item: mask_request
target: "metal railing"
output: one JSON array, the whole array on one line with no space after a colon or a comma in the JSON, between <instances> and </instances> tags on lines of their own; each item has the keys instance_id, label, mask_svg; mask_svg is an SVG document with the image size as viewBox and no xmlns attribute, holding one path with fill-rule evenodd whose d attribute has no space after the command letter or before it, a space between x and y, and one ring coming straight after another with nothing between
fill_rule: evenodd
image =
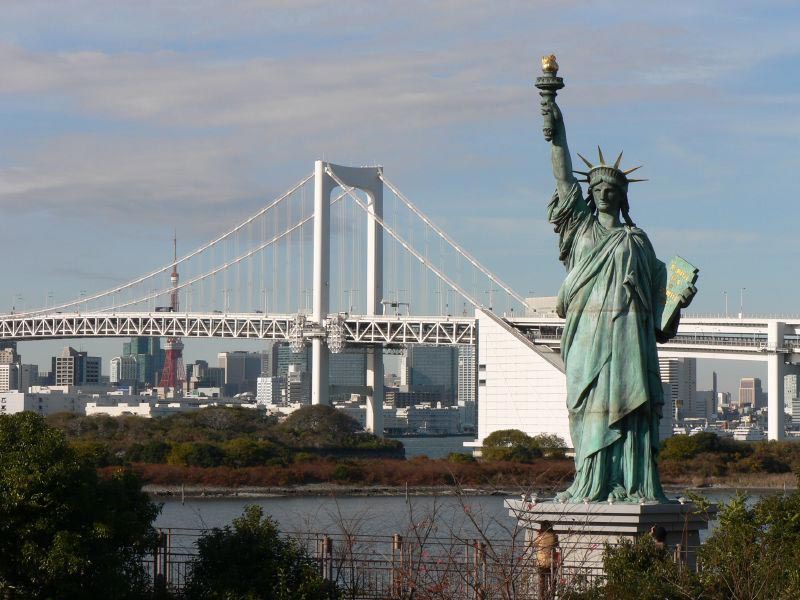
<instances>
[{"instance_id":1,"label":"metal railing","mask_svg":"<svg viewBox=\"0 0 800 600\"><path fill-rule=\"evenodd\" d=\"M561 598L567 589L578 590L585 589L602 581L602 546L573 544L553 550L549 568L541 568L537 560L537 554L521 531L517 539L508 540L435 538L396 534L391 536L288 532L287 536L299 543L314 560L323 579L336 583L342 597L352 600L457 598L461 600L540 600ZM198 555L196 541L206 530L173 528L160 530L158 546L145 565L156 592L167 590L179 598L189 578Z\"/></svg>"}]
</instances>

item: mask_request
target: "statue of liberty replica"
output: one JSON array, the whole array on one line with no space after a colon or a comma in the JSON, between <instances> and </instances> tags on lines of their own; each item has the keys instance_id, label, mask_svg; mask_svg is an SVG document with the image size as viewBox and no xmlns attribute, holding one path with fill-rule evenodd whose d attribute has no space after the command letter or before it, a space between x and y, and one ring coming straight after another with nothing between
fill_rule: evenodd
<instances>
[{"instance_id":1,"label":"statue of liberty replica","mask_svg":"<svg viewBox=\"0 0 800 600\"><path fill-rule=\"evenodd\" d=\"M563 115L555 101L556 91L564 87L554 55L542 59L543 76L536 79L540 90L545 139L551 143L553 172L557 186L547 211L558 237L560 258L568 271L558 294L557 312L565 321L560 347L566 371L567 399L571 435L575 451L576 477L571 486L557 497L563 503L597 502L644 503L667 501L660 483L656 461L659 445L659 423L664 403L656 343L666 341L676 334L681 308L687 307L696 293L697 269L679 257L672 258L668 267L658 259L646 233L635 224L630 215L629 184L641 180L628 177L637 168L621 169L622 154L612 163L607 163L599 147L595 165L580 155L586 170L573 172ZM585 195L579 182L588 184Z\"/></svg>"}]
</instances>

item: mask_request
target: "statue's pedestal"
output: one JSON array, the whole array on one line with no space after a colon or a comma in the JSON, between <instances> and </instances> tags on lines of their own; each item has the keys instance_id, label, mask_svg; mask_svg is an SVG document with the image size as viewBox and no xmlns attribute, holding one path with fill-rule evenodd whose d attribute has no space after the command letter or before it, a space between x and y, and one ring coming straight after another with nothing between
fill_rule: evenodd
<instances>
[{"instance_id":1,"label":"statue's pedestal","mask_svg":"<svg viewBox=\"0 0 800 600\"><path fill-rule=\"evenodd\" d=\"M569 580L575 577L590 579L603 573L603 552L606 544L614 545L627 538L632 540L648 532L655 524L666 529L666 547L681 561L691 568L695 568L697 552L700 542L700 531L708 528L708 520L716 514L716 504L703 514L697 514L697 507L692 503L609 504L605 503L569 504L550 501L510 500L504 501L511 514L526 531L526 540L531 544L541 528L542 522L549 522L558 537L558 549L563 578Z\"/></svg>"}]
</instances>

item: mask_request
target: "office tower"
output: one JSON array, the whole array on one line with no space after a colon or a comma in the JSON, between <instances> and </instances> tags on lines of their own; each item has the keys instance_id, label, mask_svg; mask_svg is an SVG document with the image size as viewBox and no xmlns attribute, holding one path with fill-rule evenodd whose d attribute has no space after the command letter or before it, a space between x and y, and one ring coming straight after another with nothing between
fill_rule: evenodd
<instances>
[{"instance_id":1,"label":"office tower","mask_svg":"<svg viewBox=\"0 0 800 600\"><path fill-rule=\"evenodd\" d=\"M403 361L402 369L405 373L405 380L410 388L422 387L440 389L442 396L442 404L447 405L454 405L457 399L458 379L458 348L454 346L435 346L413 345L407 348Z\"/></svg>"},{"instance_id":2,"label":"office tower","mask_svg":"<svg viewBox=\"0 0 800 600\"><path fill-rule=\"evenodd\" d=\"M357 387L366 385L366 369L367 361L365 352L356 350L348 352L347 351L337 354L330 354L329 361L329 379L330 385L346 387L348 386Z\"/></svg>"},{"instance_id":3,"label":"office tower","mask_svg":"<svg viewBox=\"0 0 800 600\"><path fill-rule=\"evenodd\" d=\"M138 378L138 369L135 355L113 357L110 361L109 366L109 383L124 386L136 385Z\"/></svg>"},{"instance_id":4,"label":"office tower","mask_svg":"<svg viewBox=\"0 0 800 600\"><path fill-rule=\"evenodd\" d=\"M754 410L764 407L766 404L765 399L765 395L762 390L761 385L761 380L758 378L743 378L740 380L739 395L739 400L738 404L740 409L746 406Z\"/></svg>"},{"instance_id":5,"label":"office tower","mask_svg":"<svg viewBox=\"0 0 800 600\"><path fill-rule=\"evenodd\" d=\"M798 384L800 379L800 375L793 373L784 376L784 400L785 412L789 413L795 418L799 417L792 411L792 404L794 399L798 397Z\"/></svg>"},{"instance_id":6,"label":"office tower","mask_svg":"<svg viewBox=\"0 0 800 600\"><path fill-rule=\"evenodd\" d=\"M475 346L462 345L458 347L458 384L457 391L459 404L470 401L474 402L477 401L476 390L476 380L477 378Z\"/></svg>"},{"instance_id":7,"label":"office tower","mask_svg":"<svg viewBox=\"0 0 800 600\"><path fill-rule=\"evenodd\" d=\"M123 351L122 356L131 356L135 358L137 367L136 383L140 386L154 386L158 383L165 359L165 352L160 346L160 339L156 337L132 337L130 341L123 344Z\"/></svg>"},{"instance_id":8,"label":"office tower","mask_svg":"<svg viewBox=\"0 0 800 600\"><path fill-rule=\"evenodd\" d=\"M310 374L306 371L302 371L298 365L292 364L288 366L286 381L286 394L285 396L287 404L302 404L306 405L310 404L311 394L311 387Z\"/></svg>"},{"instance_id":9,"label":"office tower","mask_svg":"<svg viewBox=\"0 0 800 600\"><path fill-rule=\"evenodd\" d=\"M256 401L259 405L266 406L273 406L281 404L281 382L279 377L267 376L262 376L257 379L257 384Z\"/></svg>"},{"instance_id":10,"label":"office tower","mask_svg":"<svg viewBox=\"0 0 800 600\"><path fill-rule=\"evenodd\" d=\"M89 357L86 352L80 352L71 347L65 347L60 355L51 359L54 376L54 385L73 385L96 384L100 383L101 369L101 357Z\"/></svg>"},{"instance_id":11,"label":"office tower","mask_svg":"<svg viewBox=\"0 0 800 600\"><path fill-rule=\"evenodd\" d=\"M300 353L293 353L290 347L287 343L275 343L271 350L271 375L286 378L288 374L289 365L297 365L301 371L309 372L311 363L311 346L304 346Z\"/></svg>"},{"instance_id":12,"label":"office tower","mask_svg":"<svg viewBox=\"0 0 800 600\"><path fill-rule=\"evenodd\" d=\"M19 377L20 367L19 363L4 364L0 364L0 392L6 392L19 389Z\"/></svg>"},{"instance_id":13,"label":"office tower","mask_svg":"<svg viewBox=\"0 0 800 600\"><path fill-rule=\"evenodd\" d=\"M19 392L28 393L30 387L33 386L39 385L39 378L38 365L34 364L21 364L19 370Z\"/></svg>"},{"instance_id":14,"label":"office tower","mask_svg":"<svg viewBox=\"0 0 800 600\"><path fill-rule=\"evenodd\" d=\"M226 396L244 392L256 392L257 377L261 376L262 366L262 352L234 351L232 352L223 352L218 354L218 367L224 370L224 383Z\"/></svg>"},{"instance_id":15,"label":"office tower","mask_svg":"<svg viewBox=\"0 0 800 600\"><path fill-rule=\"evenodd\" d=\"M696 390L696 358L659 358L659 366L662 383L669 384L670 398L676 423L680 419L693 416L693 403Z\"/></svg>"}]
</instances>

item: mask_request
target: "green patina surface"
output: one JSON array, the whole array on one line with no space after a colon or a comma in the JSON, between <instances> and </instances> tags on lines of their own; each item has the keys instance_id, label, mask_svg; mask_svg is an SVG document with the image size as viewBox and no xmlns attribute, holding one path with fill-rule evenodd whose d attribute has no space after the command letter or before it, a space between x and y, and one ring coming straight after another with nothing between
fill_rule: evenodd
<instances>
[{"instance_id":1,"label":"green patina surface","mask_svg":"<svg viewBox=\"0 0 800 600\"><path fill-rule=\"evenodd\" d=\"M658 476L656 460L659 446L658 430L664 404L656 344L676 335L680 309L688 305L695 293L696 268L678 256L670 262L670 270L659 260L645 232L634 224L628 213L628 172L619 169L619 158L613 166L606 164L601 152L598 165L587 164L588 195L584 197L572 169L563 118L552 91L547 89L542 101L546 138L552 142L552 159L557 188L548 207L548 217L559 237L560 257L568 272L559 292L557 311L566 319L561 346L566 369L570 431L576 454L576 479L559 498L571 502L616 500L621 502L666 501Z\"/></svg>"}]
</instances>

